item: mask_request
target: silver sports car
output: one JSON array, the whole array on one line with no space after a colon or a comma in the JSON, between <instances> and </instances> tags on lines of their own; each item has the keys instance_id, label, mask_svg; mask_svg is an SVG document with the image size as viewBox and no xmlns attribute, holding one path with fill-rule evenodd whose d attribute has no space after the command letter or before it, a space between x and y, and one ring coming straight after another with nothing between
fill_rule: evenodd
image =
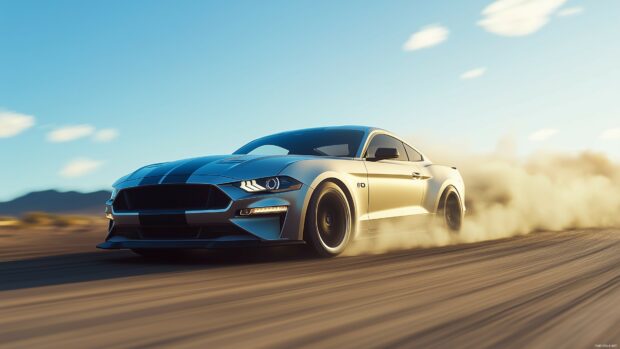
<instances>
[{"instance_id":1,"label":"silver sports car","mask_svg":"<svg viewBox=\"0 0 620 349\"><path fill-rule=\"evenodd\" d=\"M231 155L209 156L145 166L115 182L112 195L106 204L106 215L110 220L107 238L97 247L105 249L130 249L142 255L154 255L187 249L288 244L308 244L319 256L335 256L342 252L354 238L373 233L381 222L386 220L433 217L450 230L459 231L464 211L464 183L456 168L434 164L418 150L396 136L382 129L358 126L344 126L307 129L274 134L249 142Z\"/></svg>"}]
</instances>

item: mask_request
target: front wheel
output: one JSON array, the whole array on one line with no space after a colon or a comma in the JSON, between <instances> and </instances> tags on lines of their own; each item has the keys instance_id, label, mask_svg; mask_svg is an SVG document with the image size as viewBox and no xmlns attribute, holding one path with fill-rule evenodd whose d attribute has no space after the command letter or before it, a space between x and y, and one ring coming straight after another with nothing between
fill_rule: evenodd
<instances>
[{"instance_id":1,"label":"front wheel","mask_svg":"<svg viewBox=\"0 0 620 349\"><path fill-rule=\"evenodd\" d=\"M350 206L345 194L339 186L331 182L325 182L313 193L307 210L304 234L304 238L317 254L322 257L332 257L342 253L350 241L352 234L352 216Z\"/></svg>"}]
</instances>

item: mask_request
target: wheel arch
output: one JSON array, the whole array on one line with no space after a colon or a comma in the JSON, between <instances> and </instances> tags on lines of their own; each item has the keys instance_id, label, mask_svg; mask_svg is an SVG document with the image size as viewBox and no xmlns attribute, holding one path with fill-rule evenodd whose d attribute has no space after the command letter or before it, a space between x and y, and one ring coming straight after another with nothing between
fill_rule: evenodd
<instances>
[{"instance_id":1,"label":"wheel arch","mask_svg":"<svg viewBox=\"0 0 620 349\"><path fill-rule=\"evenodd\" d=\"M368 189L365 187L358 187L359 183L367 183L367 177L366 169L362 161L358 161L346 159L314 159L296 162L288 166L280 172L280 175L286 175L299 180L303 183L307 190L303 199L303 204L300 200L300 209L298 217L298 226L295 234L288 235L298 239L303 239L303 235L305 228L305 222L308 211L308 206L315 190L325 181L332 181L344 192L350 207L354 226L357 227L357 220L366 212L368 201Z\"/></svg>"},{"instance_id":2,"label":"wheel arch","mask_svg":"<svg viewBox=\"0 0 620 349\"><path fill-rule=\"evenodd\" d=\"M436 208L435 212L437 212L441 209L442 209L443 204L445 201L445 196L448 195L450 189L454 189L454 192L458 198L462 205L462 199L457 189L454 185L450 184L449 184L444 187L444 188L440 195L436 204Z\"/></svg>"},{"instance_id":3,"label":"wheel arch","mask_svg":"<svg viewBox=\"0 0 620 349\"><path fill-rule=\"evenodd\" d=\"M335 177L329 177L325 179L319 184L322 184L326 182L331 182L339 186L344 193L350 206L351 213L354 226L355 228L355 220L357 216L356 207L356 203L355 203L350 190L345 183L341 180Z\"/></svg>"},{"instance_id":4,"label":"wheel arch","mask_svg":"<svg viewBox=\"0 0 620 349\"><path fill-rule=\"evenodd\" d=\"M358 206L355 202L353 195L350 189L344 181L336 176L327 174L323 176L318 177L311 185L312 190L309 190L303 206L302 218L300 222L301 237L304 238L305 228L305 224L308 213L308 206L315 191L322 185L327 182L335 183L344 193L350 208L353 228L354 233L357 226L356 220L358 216L357 208Z\"/></svg>"},{"instance_id":5,"label":"wheel arch","mask_svg":"<svg viewBox=\"0 0 620 349\"><path fill-rule=\"evenodd\" d=\"M433 177L429 183L425 200L425 206L429 212L436 213L439 208L439 204L443 195L449 187L453 187L462 205L463 211L465 211L465 187L462 178L457 170L451 167L438 165L432 165L428 168Z\"/></svg>"}]
</instances>

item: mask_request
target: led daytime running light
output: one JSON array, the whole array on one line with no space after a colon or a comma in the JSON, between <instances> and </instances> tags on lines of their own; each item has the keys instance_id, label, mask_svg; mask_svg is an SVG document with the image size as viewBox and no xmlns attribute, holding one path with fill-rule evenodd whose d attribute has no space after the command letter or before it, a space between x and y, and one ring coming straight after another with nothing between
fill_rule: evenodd
<instances>
[{"instance_id":1,"label":"led daytime running light","mask_svg":"<svg viewBox=\"0 0 620 349\"><path fill-rule=\"evenodd\" d=\"M282 213L287 212L288 207L286 206L271 206L269 207L246 208L240 210L239 214L242 216L254 215L269 214Z\"/></svg>"}]
</instances>

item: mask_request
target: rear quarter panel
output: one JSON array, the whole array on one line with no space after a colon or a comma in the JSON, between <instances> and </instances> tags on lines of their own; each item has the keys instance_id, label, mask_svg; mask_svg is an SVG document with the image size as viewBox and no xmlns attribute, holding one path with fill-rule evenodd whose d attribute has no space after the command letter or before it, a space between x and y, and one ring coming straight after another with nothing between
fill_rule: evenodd
<instances>
[{"instance_id":1,"label":"rear quarter panel","mask_svg":"<svg viewBox=\"0 0 620 349\"><path fill-rule=\"evenodd\" d=\"M451 185L451 186L455 187L460 197L464 210L465 208L465 186L462 178L458 170L452 167L443 165L431 164L427 168L432 177L429 181L425 198L424 205L429 212L436 213L441 195L446 188Z\"/></svg>"}]
</instances>

